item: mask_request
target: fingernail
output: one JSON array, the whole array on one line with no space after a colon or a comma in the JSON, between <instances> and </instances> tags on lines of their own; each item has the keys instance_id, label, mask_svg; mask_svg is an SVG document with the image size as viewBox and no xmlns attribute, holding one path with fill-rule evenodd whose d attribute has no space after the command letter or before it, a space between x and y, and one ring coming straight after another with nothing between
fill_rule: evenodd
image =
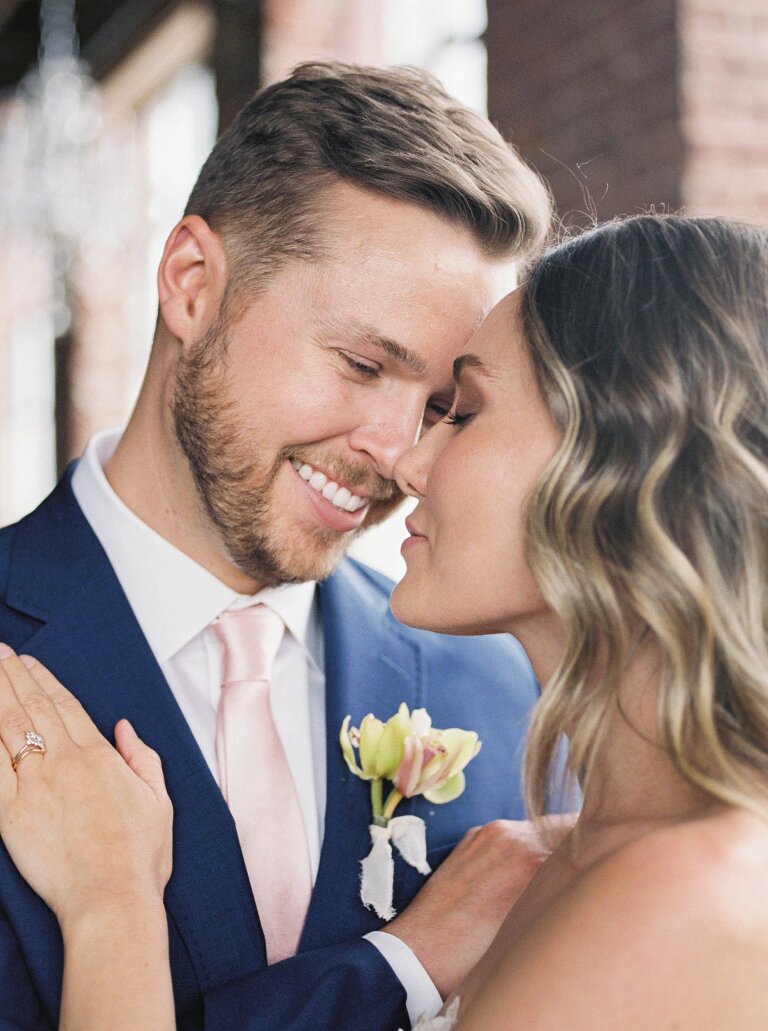
<instances>
[{"instance_id":1,"label":"fingernail","mask_svg":"<svg viewBox=\"0 0 768 1031\"><path fill-rule=\"evenodd\" d=\"M20 658L21 663L28 669L31 669L35 664L36 660L32 656L28 655L21 655Z\"/></svg>"},{"instance_id":2,"label":"fingernail","mask_svg":"<svg viewBox=\"0 0 768 1031\"><path fill-rule=\"evenodd\" d=\"M136 732L129 720L126 718L124 718L119 721L119 723L122 723L129 729L130 733L136 736Z\"/></svg>"},{"instance_id":3,"label":"fingernail","mask_svg":"<svg viewBox=\"0 0 768 1031\"><path fill-rule=\"evenodd\" d=\"M8 645L4 643L0 643L0 660L8 659L14 655L13 651Z\"/></svg>"}]
</instances>

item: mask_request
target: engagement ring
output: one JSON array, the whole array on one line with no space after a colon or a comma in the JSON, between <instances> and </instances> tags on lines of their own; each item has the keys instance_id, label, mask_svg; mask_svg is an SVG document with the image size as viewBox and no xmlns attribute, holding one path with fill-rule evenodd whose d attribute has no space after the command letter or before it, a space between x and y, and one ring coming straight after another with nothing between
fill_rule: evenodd
<instances>
[{"instance_id":1,"label":"engagement ring","mask_svg":"<svg viewBox=\"0 0 768 1031\"><path fill-rule=\"evenodd\" d=\"M12 761L12 769L15 771L24 758L28 755L34 752L43 753L47 751L43 737L34 730L29 730L25 732L25 744L14 757Z\"/></svg>"}]
</instances>

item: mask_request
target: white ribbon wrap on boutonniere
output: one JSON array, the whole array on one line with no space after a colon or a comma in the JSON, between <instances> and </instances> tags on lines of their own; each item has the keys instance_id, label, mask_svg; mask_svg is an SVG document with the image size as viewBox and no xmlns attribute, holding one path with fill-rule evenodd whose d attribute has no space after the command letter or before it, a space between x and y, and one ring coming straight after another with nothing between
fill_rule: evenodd
<instances>
[{"instance_id":1,"label":"white ribbon wrap on boutonniere","mask_svg":"<svg viewBox=\"0 0 768 1031\"><path fill-rule=\"evenodd\" d=\"M368 855L361 863L361 900L367 908L373 908L379 917L387 921L393 919L396 914L393 908L394 862L391 844L395 846L404 860L422 874L427 876L431 871L426 859L426 829L423 819L410 815L391 818L386 826L370 825L372 848Z\"/></svg>"},{"instance_id":2,"label":"white ribbon wrap on boutonniere","mask_svg":"<svg viewBox=\"0 0 768 1031\"><path fill-rule=\"evenodd\" d=\"M422 819L412 815L394 817L394 810L402 799L421 795L432 805L446 804L460 796L465 788L464 768L479 751L481 744L475 732L454 728L443 730L432 727L431 718L425 709L416 709L411 712L403 702L397 712L385 723L368 713L358 728L350 726L351 715L346 717L340 730L340 744L347 766L355 776L370 783L373 822L370 826L372 850L362 862L361 899L366 906L375 909L380 918L388 920L396 916L392 906L394 870L392 843L406 862L425 875L431 872L426 860L426 830ZM388 780L392 786L385 800L382 786Z\"/></svg>"}]
</instances>

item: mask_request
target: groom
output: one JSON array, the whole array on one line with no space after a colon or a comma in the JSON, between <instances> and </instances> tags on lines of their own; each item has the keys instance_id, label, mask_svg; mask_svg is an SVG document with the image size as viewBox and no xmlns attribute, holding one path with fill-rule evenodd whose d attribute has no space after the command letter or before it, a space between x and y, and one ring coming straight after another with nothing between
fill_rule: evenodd
<instances>
[{"instance_id":1,"label":"groom","mask_svg":"<svg viewBox=\"0 0 768 1031\"><path fill-rule=\"evenodd\" d=\"M510 288L514 265L542 242L550 215L545 190L487 122L450 100L432 79L418 72L314 64L256 95L215 147L166 246L158 276L160 307L152 354L137 405L125 431L100 434L37 511L0 533L0 640L39 658L76 694L107 736L123 715L161 756L174 808L174 871L166 893L172 970L179 1029L369 1031L405 1026L456 985L487 946L521 883L512 858L525 852L508 823L476 830L429 880L396 857L394 905L400 916L385 926L359 899L359 863L369 850L370 792L344 765L337 738L345 715L390 717L401 702L428 709L436 726L476 729L484 747L468 769L465 795L444 807L413 798L397 810L425 818L430 865L436 869L471 826L522 816L516 760L536 686L523 655L513 641L446 639L400 627L388 613L388 581L342 556L355 533L383 519L401 501L393 481L394 462L451 405L451 363L493 303ZM57 1025L62 969L61 941L53 915L16 875L4 851L0 856L0 1029L52 1029ZM301 905L297 953L275 964L271 928L288 924L288 905L266 896L241 815L250 784L287 825L295 811L312 896ZM244 750L215 735L231 666L222 629L257 602L280 618L266 726L226 717L246 734ZM280 890L293 907L301 894L293 855L285 854ZM278 743L280 762L259 765L259 749L270 734ZM246 783L235 807L234 782Z\"/></svg>"}]
</instances>

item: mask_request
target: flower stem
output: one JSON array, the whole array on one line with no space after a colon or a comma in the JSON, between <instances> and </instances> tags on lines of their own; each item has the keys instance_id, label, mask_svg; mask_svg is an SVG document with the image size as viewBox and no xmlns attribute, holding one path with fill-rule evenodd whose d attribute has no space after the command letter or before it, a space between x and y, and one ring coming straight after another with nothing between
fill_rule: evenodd
<instances>
[{"instance_id":1,"label":"flower stem","mask_svg":"<svg viewBox=\"0 0 768 1031\"><path fill-rule=\"evenodd\" d=\"M395 809L404 796L393 788L393 789L388 796L383 809L383 816L386 821L392 818Z\"/></svg>"},{"instance_id":2,"label":"flower stem","mask_svg":"<svg viewBox=\"0 0 768 1031\"><path fill-rule=\"evenodd\" d=\"M383 816L382 803L382 793L383 787L381 779L373 779L370 787L372 810L374 823L381 824Z\"/></svg>"}]
</instances>

